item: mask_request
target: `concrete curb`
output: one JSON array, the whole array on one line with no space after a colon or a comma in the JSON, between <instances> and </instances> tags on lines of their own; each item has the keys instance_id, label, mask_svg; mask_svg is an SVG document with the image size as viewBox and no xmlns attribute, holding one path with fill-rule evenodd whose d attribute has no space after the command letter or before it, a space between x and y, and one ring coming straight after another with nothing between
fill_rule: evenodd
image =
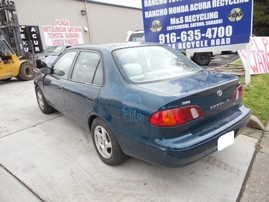
<instances>
[{"instance_id":1,"label":"concrete curb","mask_svg":"<svg viewBox=\"0 0 269 202\"><path fill-rule=\"evenodd\" d=\"M269 131L269 125L268 123L266 127L256 116L252 115L251 114L251 118L247 125L248 127L257 129L265 131Z\"/></svg>"},{"instance_id":2,"label":"concrete curb","mask_svg":"<svg viewBox=\"0 0 269 202\"><path fill-rule=\"evenodd\" d=\"M265 127L265 131L268 132L269 132L269 116Z\"/></svg>"}]
</instances>

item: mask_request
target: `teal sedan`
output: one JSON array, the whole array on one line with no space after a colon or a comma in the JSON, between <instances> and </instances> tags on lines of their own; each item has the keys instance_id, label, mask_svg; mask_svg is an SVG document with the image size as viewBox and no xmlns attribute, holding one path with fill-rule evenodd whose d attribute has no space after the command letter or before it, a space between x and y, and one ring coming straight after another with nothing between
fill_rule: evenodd
<instances>
[{"instance_id":1,"label":"teal sedan","mask_svg":"<svg viewBox=\"0 0 269 202\"><path fill-rule=\"evenodd\" d=\"M233 144L234 140L246 126L251 116L251 110L243 104L243 87L238 77L211 71L206 71L179 52L165 45L153 43L135 42L95 45L86 45L69 48L59 56L51 66L39 69L34 83L37 101L42 113L49 114L56 110L85 129L91 131L94 146L101 160L107 165L117 165L125 161L128 156L138 158L156 164L171 167L183 166L193 162L215 151L220 151Z\"/></svg>"}]
</instances>

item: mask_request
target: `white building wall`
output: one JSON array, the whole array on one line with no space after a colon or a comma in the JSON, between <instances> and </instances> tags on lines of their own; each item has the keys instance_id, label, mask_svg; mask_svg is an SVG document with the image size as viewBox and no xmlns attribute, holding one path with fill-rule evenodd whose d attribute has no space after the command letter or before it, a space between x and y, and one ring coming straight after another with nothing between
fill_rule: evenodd
<instances>
[{"instance_id":1,"label":"white building wall","mask_svg":"<svg viewBox=\"0 0 269 202\"><path fill-rule=\"evenodd\" d=\"M46 47L42 30L42 25L55 25L55 19L68 19L71 26L81 26L84 31L84 27L88 27L88 32L82 32L84 44L91 43L104 43L125 41L127 35L127 31L131 30L142 29L143 25L142 11L139 9L115 6L107 4L95 3L78 0L14 0L17 12L19 23L21 25L39 26L40 33L42 40L43 47ZM81 10L86 10L87 14L83 16L81 14Z\"/></svg>"}]
</instances>

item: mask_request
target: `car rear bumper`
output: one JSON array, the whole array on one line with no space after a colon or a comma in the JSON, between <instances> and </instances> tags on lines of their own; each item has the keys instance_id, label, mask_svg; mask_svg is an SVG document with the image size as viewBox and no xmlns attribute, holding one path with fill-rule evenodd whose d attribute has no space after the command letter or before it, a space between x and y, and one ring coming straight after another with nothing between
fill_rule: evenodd
<instances>
[{"instance_id":1,"label":"car rear bumper","mask_svg":"<svg viewBox=\"0 0 269 202\"><path fill-rule=\"evenodd\" d=\"M149 145L149 161L153 163L158 164L165 166L172 167L177 167L184 166L193 162L217 150L219 137L231 131L234 131L234 137L238 136L242 130L246 127L250 119L251 115L251 110L243 104L240 108L240 115L235 118L231 118L231 120L215 130L201 136L197 135L193 135L192 133L186 134L180 137L165 139L161 138L153 139Z\"/></svg>"}]
</instances>

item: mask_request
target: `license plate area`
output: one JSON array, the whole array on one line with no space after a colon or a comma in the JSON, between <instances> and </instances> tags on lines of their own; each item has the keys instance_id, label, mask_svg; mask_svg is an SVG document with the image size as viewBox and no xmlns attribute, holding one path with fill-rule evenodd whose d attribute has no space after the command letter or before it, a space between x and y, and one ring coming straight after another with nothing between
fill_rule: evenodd
<instances>
[{"instance_id":1,"label":"license plate area","mask_svg":"<svg viewBox=\"0 0 269 202\"><path fill-rule=\"evenodd\" d=\"M229 146L233 144L234 142L234 131L230 131L232 132L229 132L225 134L220 137L219 138L217 143L218 151L220 151Z\"/></svg>"}]
</instances>

